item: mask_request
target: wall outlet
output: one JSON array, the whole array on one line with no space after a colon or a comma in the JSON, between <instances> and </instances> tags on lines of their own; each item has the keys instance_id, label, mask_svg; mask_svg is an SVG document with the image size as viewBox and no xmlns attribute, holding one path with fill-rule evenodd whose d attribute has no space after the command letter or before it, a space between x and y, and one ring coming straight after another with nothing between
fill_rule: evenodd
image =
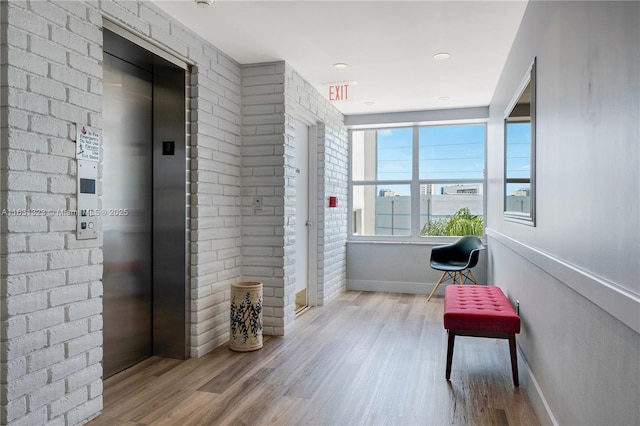
<instances>
[{"instance_id":1,"label":"wall outlet","mask_svg":"<svg viewBox=\"0 0 640 426\"><path fill-rule=\"evenodd\" d=\"M261 210L263 207L263 197L261 196L255 196L253 199L253 206L254 210Z\"/></svg>"}]
</instances>

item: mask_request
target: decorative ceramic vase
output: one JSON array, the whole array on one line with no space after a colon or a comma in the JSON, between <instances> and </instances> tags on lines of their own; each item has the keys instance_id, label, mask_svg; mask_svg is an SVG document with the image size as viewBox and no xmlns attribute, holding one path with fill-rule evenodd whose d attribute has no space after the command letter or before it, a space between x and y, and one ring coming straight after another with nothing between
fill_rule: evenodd
<instances>
[{"instance_id":1,"label":"decorative ceramic vase","mask_svg":"<svg viewBox=\"0 0 640 426\"><path fill-rule=\"evenodd\" d=\"M243 352L253 351L262 348L263 344L262 330L263 330L262 314L263 292L263 284L260 282L239 282L231 284L230 334L230 349L234 351Z\"/></svg>"}]
</instances>

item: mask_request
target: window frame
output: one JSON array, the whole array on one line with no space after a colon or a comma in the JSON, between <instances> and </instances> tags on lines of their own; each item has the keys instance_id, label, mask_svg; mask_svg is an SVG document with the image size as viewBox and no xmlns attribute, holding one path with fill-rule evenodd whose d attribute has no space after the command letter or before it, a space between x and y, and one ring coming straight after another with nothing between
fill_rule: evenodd
<instances>
[{"instance_id":1,"label":"window frame","mask_svg":"<svg viewBox=\"0 0 640 426\"><path fill-rule=\"evenodd\" d=\"M348 178L348 241L360 241L365 242L378 241L382 242L429 243L447 243L460 238L460 236L421 236L420 213L420 186L431 184L458 184L481 183L483 191L482 207L483 225L483 239L486 234L486 188L487 146L487 119L482 119L451 122L425 123L406 125L406 124L367 127L360 127L356 129L349 129L348 134L349 145ZM419 130L424 127L447 126L458 126L472 125L483 125L484 131L483 156L483 177L472 179L467 178L451 179L420 179L419 158L420 143L419 138ZM412 128L412 179L398 180L353 180L353 131L369 131L395 130L404 128ZM367 185L409 185L411 200L411 231L409 235L354 235L354 229L353 190L354 186L365 186Z\"/></svg>"}]
</instances>

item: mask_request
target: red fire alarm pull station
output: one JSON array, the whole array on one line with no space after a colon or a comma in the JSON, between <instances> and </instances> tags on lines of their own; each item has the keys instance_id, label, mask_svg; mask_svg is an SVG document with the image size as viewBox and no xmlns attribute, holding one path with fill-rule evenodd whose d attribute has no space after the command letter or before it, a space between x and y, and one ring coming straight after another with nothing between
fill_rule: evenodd
<instances>
[{"instance_id":1,"label":"red fire alarm pull station","mask_svg":"<svg viewBox=\"0 0 640 426\"><path fill-rule=\"evenodd\" d=\"M330 196L329 199L329 207L333 207L331 208L337 207L337 201L338 201L336 196Z\"/></svg>"}]
</instances>

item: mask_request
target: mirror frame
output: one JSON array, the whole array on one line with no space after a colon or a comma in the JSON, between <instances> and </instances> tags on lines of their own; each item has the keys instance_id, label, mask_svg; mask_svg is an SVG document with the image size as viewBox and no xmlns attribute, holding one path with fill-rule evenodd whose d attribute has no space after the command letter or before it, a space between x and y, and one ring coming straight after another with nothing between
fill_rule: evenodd
<instances>
[{"instance_id":1,"label":"mirror frame","mask_svg":"<svg viewBox=\"0 0 640 426\"><path fill-rule=\"evenodd\" d=\"M517 222L532 226L536 225L536 128L537 124L536 119L536 76L537 72L536 67L536 57L527 71L514 96L506 109L504 116L504 148L503 183L503 210L505 220ZM530 109L531 136L530 157L530 211L526 213L507 210L507 186L508 182L507 173L507 129L508 119L511 113L517 105L518 101L529 85L531 94Z\"/></svg>"}]
</instances>

